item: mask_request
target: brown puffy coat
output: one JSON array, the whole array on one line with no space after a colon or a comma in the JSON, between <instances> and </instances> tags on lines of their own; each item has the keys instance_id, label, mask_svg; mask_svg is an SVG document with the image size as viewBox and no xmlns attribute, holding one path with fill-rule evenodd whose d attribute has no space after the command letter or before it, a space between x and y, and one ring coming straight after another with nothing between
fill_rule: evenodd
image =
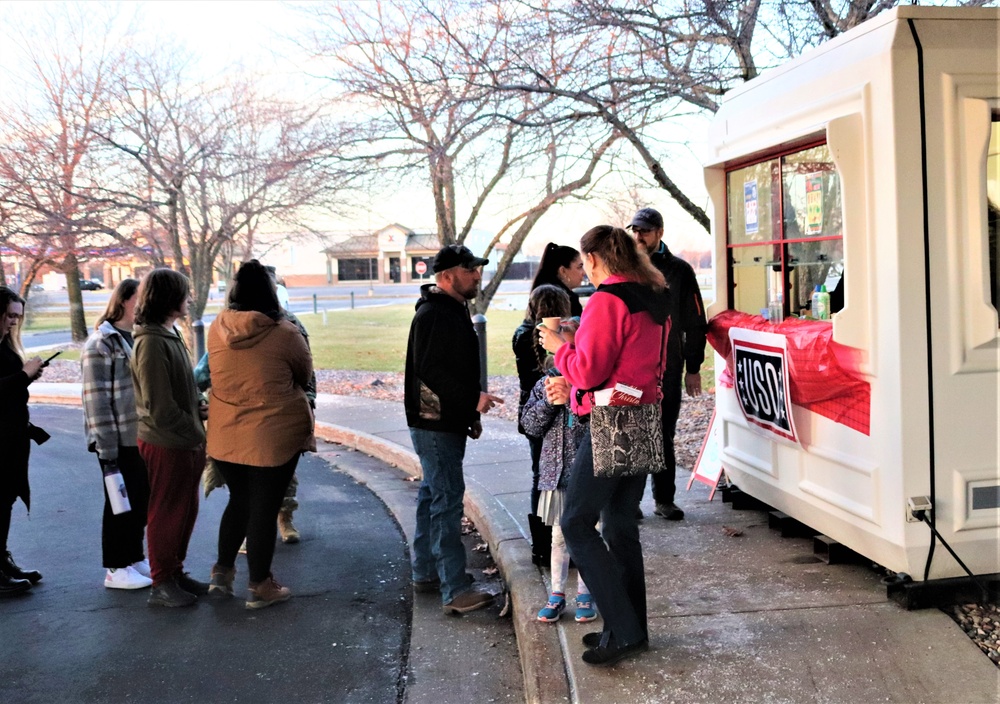
<instances>
[{"instance_id":1,"label":"brown puffy coat","mask_svg":"<svg viewBox=\"0 0 1000 704\"><path fill-rule=\"evenodd\" d=\"M311 354L304 337L289 320L275 321L262 313L224 310L211 325L208 338L208 349L212 384L209 402L207 453L212 458L228 462L261 467L276 467L284 464L299 452L315 449L312 412L305 391L312 372Z\"/></svg>"}]
</instances>

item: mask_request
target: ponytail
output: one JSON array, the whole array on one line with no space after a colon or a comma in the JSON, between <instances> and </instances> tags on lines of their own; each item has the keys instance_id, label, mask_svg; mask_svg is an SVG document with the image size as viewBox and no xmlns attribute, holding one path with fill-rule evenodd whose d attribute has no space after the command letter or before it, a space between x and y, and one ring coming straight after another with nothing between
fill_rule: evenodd
<instances>
[{"instance_id":1,"label":"ponytail","mask_svg":"<svg viewBox=\"0 0 1000 704\"><path fill-rule=\"evenodd\" d=\"M539 263L539 268L531 284L531 291L541 285L548 284L562 286L558 274L560 267L569 268L574 261L580 256L580 252L571 247L550 242L546 245Z\"/></svg>"}]
</instances>

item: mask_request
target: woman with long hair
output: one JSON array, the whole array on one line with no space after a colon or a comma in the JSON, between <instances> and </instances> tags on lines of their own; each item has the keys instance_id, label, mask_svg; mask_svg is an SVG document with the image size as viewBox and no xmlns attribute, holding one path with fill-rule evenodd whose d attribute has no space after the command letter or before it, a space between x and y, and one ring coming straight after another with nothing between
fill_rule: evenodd
<instances>
[{"instance_id":1,"label":"woman with long hair","mask_svg":"<svg viewBox=\"0 0 1000 704\"><path fill-rule=\"evenodd\" d=\"M663 276L624 230L606 225L590 229L580 241L587 275L598 288L591 297L576 333L539 331L543 347L555 355L555 363L568 387L572 410L588 428L595 390L614 388L620 382L641 391L640 404L659 404L663 348L668 328L668 300ZM590 432L582 438L571 469L560 523L571 555L604 617L604 631L584 635L584 663L606 666L648 648L648 632L644 568L636 516L646 480L645 474L623 477L595 477ZM546 389L551 399L565 394L566 389L551 383ZM594 526L602 519L602 533Z\"/></svg>"},{"instance_id":2,"label":"woman with long hair","mask_svg":"<svg viewBox=\"0 0 1000 704\"><path fill-rule=\"evenodd\" d=\"M537 382L545 375L549 361L546 351L540 345L536 326L546 317L569 318L571 310L570 299L564 287L547 284L542 284L531 291L525 318L513 335L512 344L519 381L520 392L518 414L520 420L524 405ZM535 437L526 432L519 420L518 429L528 439L532 468L531 511L528 516L533 563L542 566L550 564L552 531L537 514L539 495L540 458L542 447L542 436Z\"/></svg>"},{"instance_id":3,"label":"woman with long hair","mask_svg":"<svg viewBox=\"0 0 1000 704\"><path fill-rule=\"evenodd\" d=\"M145 558L143 545L149 495L147 470L138 449L138 420L131 369L136 301L139 281L126 277L114 288L104 313L98 318L94 331L86 341L81 358L83 382L82 395L88 450L95 453L104 474L119 472L125 485L131 510L115 515L106 487L102 526L102 549L106 588L131 590L151 586L149 563Z\"/></svg>"},{"instance_id":4,"label":"woman with long hair","mask_svg":"<svg viewBox=\"0 0 1000 704\"><path fill-rule=\"evenodd\" d=\"M7 548L13 503L20 497L30 512L30 491L28 479L29 443L31 439L41 442L48 438L43 431L31 425L28 412L29 385L40 376L44 363L38 356L26 360L20 337L20 324L23 319L25 300L9 287L0 286L0 444L5 454L0 471L0 597L24 593L43 577L39 572L18 567Z\"/></svg>"},{"instance_id":5,"label":"woman with long hair","mask_svg":"<svg viewBox=\"0 0 1000 704\"><path fill-rule=\"evenodd\" d=\"M232 596L237 553L245 536L250 585L246 608L263 608L289 599L291 590L275 581L271 568L277 532L275 520L302 452L315 449L312 412L306 392L312 373L312 360L306 340L296 326L283 315L272 276L256 259L241 265L229 293L227 308L218 315L209 332L208 347L212 382L209 401L208 452L228 485L231 497L220 522L217 561L211 571L210 590L221 596Z\"/></svg>"},{"instance_id":6,"label":"woman with long hair","mask_svg":"<svg viewBox=\"0 0 1000 704\"><path fill-rule=\"evenodd\" d=\"M571 247L549 242L545 247L532 285L525 319L515 331L512 341L520 386L519 415L528 396L544 370L546 352L540 346L535 328L542 317L579 317L582 311L580 299L573 289L580 286L584 277L582 260L579 251ZM531 511L528 516L533 564L549 565L552 530L536 514L539 495L539 465L543 440L526 435L529 443L532 476ZM541 309L555 311L538 313ZM525 433L519 422L519 432Z\"/></svg>"},{"instance_id":7,"label":"woman with long hair","mask_svg":"<svg viewBox=\"0 0 1000 704\"><path fill-rule=\"evenodd\" d=\"M187 315L190 301L190 281L182 273L166 268L158 268L146 275L139 285L135 313L134 344L131 368L138 420L138 448L147 468L150 492L148 507L147 540L153 585L148 603L152 606L180 607L193 605L199 596L208 594L208 584L192 579L182 568L199 509L198 487L205 461L203 411L193 375L189 350L174 324Z\"/></svg>"},{"instance_id":8,"label":"woman with long hair","mask_svg":"<svg viewBox=\"0 0 1000 704\"><path fill-rule=\"evenodd\" d=\"M570 316L579 317L583 311L579 296L573 290L582 284L584 273L583 262L579 251L571 247L550 242L546 245L539 263L539 268L531 284L531 291L544 284L553 285L565 291L570 300Z\"/></svg>"}]
</instances>

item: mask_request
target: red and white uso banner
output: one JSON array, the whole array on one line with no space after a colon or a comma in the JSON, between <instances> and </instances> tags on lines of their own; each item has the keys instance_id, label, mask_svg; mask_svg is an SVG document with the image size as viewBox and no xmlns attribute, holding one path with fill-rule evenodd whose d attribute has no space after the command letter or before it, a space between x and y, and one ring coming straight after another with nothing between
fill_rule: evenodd
<instances>
[{"instance_id":1,"label":"red and white uso banner","mask_svg":"<svg viewBox=\"0 0 1000 704\"><path fill-rule=\"evenodd\" d=\"M767 438L797 445L799 441L794 424L791 405L789 366L785 335L733 327L729 330L734 364L734 388L744 415L753 430Z\"/></svg>"}]
</instances>

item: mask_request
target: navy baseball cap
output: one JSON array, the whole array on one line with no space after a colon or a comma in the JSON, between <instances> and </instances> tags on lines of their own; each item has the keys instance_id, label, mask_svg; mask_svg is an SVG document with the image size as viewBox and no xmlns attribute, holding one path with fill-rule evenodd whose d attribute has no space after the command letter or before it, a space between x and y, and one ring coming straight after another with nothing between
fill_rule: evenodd
<instances>
[{"instance_id":1,"label":"navy baseball cap","mask_svg":"<svg viewBox=\"0 0 1000 704\"><path fill-rule=\"evenodd\" d=\"M465 245L453 244L442 248L437 254L434 259L432 268L434 273L438 273L459 266L469 269L488 264L488 259L477 257Z\"/></svg>"},{"instance_id":2,"label":"navy baseball cap","mask_svg":"<svg viewBox=\"0 0 1000 704\"><path fill-rule=\"evenodd\" d=\"M637 227L641 229L655 230L663 228L663 219L661 214L656 210L652 208L642 208L636 212L628 228L633 229Z\"/></svg>"}]
</instances>

